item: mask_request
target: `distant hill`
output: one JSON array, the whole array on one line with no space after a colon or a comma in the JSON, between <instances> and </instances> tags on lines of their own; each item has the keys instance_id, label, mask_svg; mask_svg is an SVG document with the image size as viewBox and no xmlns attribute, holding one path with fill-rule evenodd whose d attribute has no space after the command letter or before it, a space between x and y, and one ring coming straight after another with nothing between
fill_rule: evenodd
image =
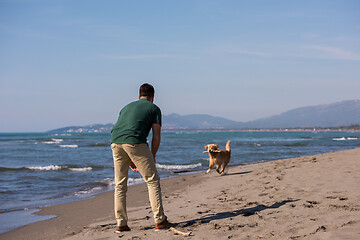
<instances>
[{"instance_id":1,"label":"distant hill","mask_svg":"<svg viewBox=\"0 0 360 240\"><path fill-rule=\"evenodd\" d=\"M224 129L240 128L241 123L223 118L219 117L216 117L204 114L198 114L188 115L182 116L178 114L172 114L168 115L163 115L163 128L166 129Z\"/></svg>"},{"instance_id":2,"label":"distant hill","mask_svg":"<svg viewBox=\"0 0 360 240\"><path fill-rule=\"evenodd\" d=\"M350 100L331 104L303 107L294 109L281 114L246 122L237 122L225 118L202 114L185 115L173 114L163 116L163 129L244 129L279 128L295 128L318 127L334 127L354 125L360 124L360 100ZM48 132L80 132L84 133L101 132L110 132L114 124L94 124L96 125L80 126L75 126L55 129Z\"/></svg>"},{"instance_id":3,"label":"distant hill","mask_svg":"<svg viewBox=\"0 0 360 240\"><path fill-rule=\"evenodd\" d=\"M294 109L281 114L248 122L246 123L246 127L251 128L284 128L307 127L325 127L346 126L360 123L360 100L350 100L331 104L303 107Z\"/></svg>"},{"instance_id":4,"label":"distant hill","mask_svg":"<svg viewBox=\"0 0 360 240\"><path fill-rule=\"evenodd\" d=\"M110 123L108 124L98 124L82 126L71 126L62 128L54 129L47 132L54 133L97 133L110 132L114 125L115 124Z\"/></svg>"}]
</instances>

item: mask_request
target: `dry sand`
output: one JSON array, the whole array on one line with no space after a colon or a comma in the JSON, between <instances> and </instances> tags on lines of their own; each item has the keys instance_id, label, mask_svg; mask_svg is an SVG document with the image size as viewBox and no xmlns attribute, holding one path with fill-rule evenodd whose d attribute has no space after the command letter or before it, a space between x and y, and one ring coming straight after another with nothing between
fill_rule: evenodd
<instances>
[{"instance_id":1,"label":"dry sand","mask_svg":"<svg viewBox=\"0 0 360 240\"><path fill-rule=\"evenodd\" d=\"M52 239L83 240L100 239L360 239L360 149L356 149L248 165L229 168L226 175L220 176L214 171L208 174L203 173L193 174L162 180L163 197L165 209L170 221L178 224L176 229L193 232L189 237L179 236L168 230L155 232L145 184L130 186L128 194L128 203L129 225L133 231L119 234L114 233L115 225L113 214L113 192L107 192L90 199L44 208L40 214L59 215L55 218L31 224L14 231L0 235L0 239Z\"/></svg>"}]
</instances>

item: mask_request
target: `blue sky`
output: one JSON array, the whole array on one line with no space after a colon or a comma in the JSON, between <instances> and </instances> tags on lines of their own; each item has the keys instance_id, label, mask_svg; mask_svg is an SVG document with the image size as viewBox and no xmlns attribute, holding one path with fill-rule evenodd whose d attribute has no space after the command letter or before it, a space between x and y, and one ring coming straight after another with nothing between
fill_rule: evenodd
<instances>
[{"instance_id":1,"label":"blue sky","mask_svg":"<svg viewBox=\"0 0 360 240\"><path fill-rule=\"evenodd\" d=\"M139 86L145 82L153 84L156 91L155 103L162 109L163 114L177 113L182 115L200 113L223 117L238 121L248 121L277 114L299 107L330 103L359 98L360 76L360 1L354 0L307 0L297 1L265 0L223 1L219 0L149 1L39 0L0 0L0 132L44 131L65 126L115 122L120 109L129 102L137 99Z\"/></svg>"}]
</instances>

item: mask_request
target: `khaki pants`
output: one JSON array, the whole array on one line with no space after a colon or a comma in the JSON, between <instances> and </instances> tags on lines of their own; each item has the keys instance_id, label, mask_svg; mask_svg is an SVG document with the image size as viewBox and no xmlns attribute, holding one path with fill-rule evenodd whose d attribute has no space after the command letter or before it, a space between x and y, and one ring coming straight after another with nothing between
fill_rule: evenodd
<instances>
[{"instance_id":1,"label":"khaki pants","mask_svg":"<svg viewBox=\"0 0 360 240\"><path fill-rule=\"evenodd\" d=\"M114 205L116 221L118 226L123 226L127 225L126 198L128 175L130 161L133 161L146 183L148 188L149 198L154 216L155 223L160 223L166 219L163 208L162 201L160 183L160 178L156 169L155 162L147 144L120 144L112 143L111 148L113 153L115 177L115 184Z\"/></svg>"}]
</instances>

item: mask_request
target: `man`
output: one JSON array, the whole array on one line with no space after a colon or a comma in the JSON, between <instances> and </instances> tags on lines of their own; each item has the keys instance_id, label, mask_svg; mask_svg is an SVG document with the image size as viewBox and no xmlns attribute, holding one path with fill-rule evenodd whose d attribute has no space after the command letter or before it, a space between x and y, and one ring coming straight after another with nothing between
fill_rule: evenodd
<instances>
[{"instance_id":1,"label":"man","mask_svg":"<svg viewBox=\"0 0 360 240\"><path fill-rule=\"evenodd\" d=\"M161 111L154 103L154 88L149 84L144 83L139 90L139 100L126 105L120 112L119 117L111 132L111 148L113 153L115 177L115 192L114 201L115 215L117 223L116 232L131 231L127 224L128 219L126 209L126 198L128 175L129 166L134 171L140 172L148 187L149 198L154 217L156 229L168 229L173 225L168 222L163 209L160 184L160 178L155 165L155 157L159 147L161 139ZM152 128L152 133L151 152L147 143L147 136Z\"/></svg>"}]
</instances>

